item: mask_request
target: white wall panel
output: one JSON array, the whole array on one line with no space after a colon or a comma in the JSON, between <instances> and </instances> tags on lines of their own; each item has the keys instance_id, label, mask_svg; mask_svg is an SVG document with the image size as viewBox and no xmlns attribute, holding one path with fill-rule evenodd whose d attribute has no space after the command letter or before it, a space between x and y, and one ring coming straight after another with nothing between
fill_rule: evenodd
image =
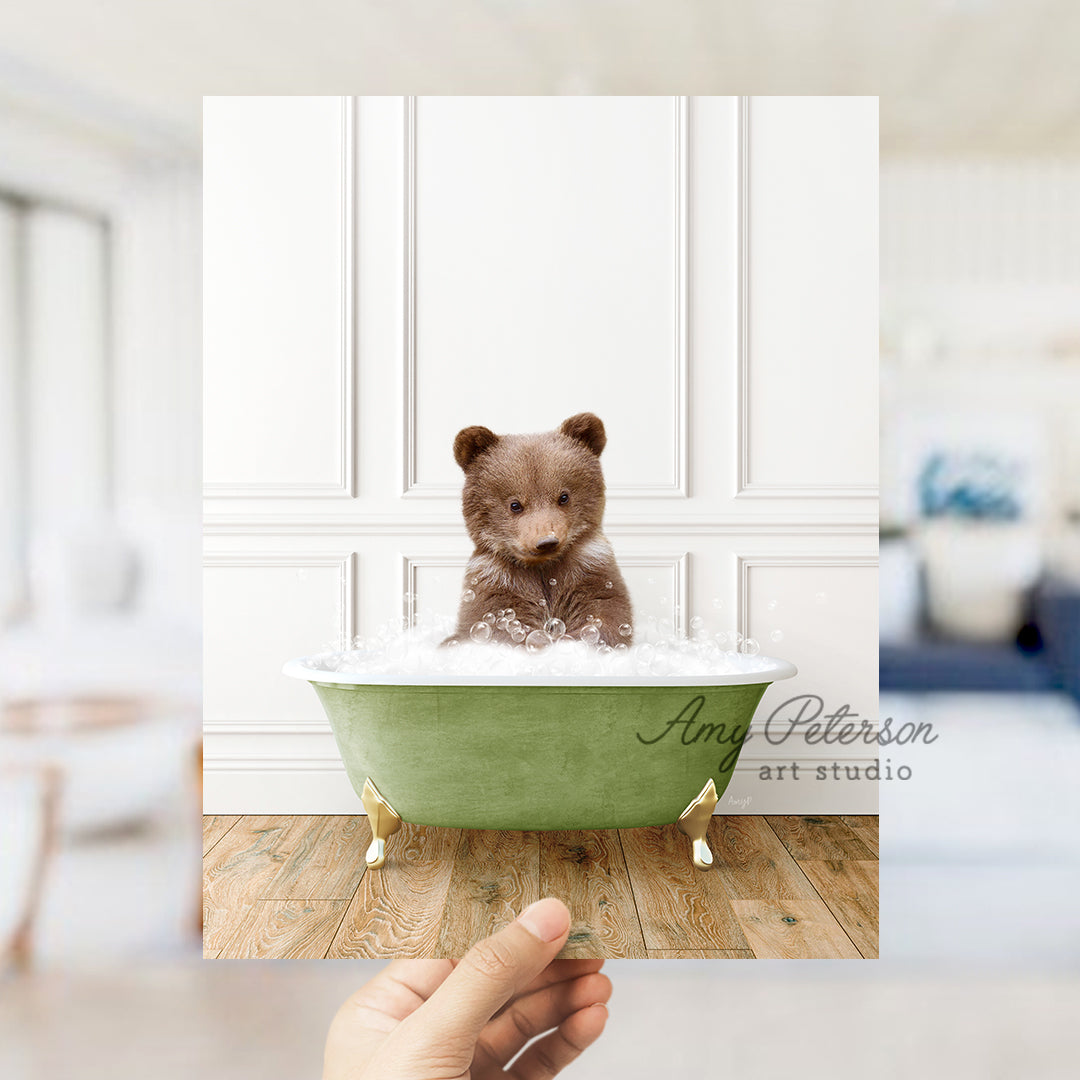
<instances>
[{"instance_id":1,"label":"white wall panel","mask_svg":"<svg viewBox=\"0 0 1080 1080\"><path fill-rule=\"evenodd\" d=\"M775 704L799 694L820 694L831 708L847 704L864 716L876 717L878 685L876 655L878 613L876 555L797 554L740 555L739 566L745 633L759 642L764 653L774 651L788 658L800 668L799 676L769 689L769 700ZM773 642L772 633L781 632L783 641ZM868 656L867 642L874 642L873 654Z\"/></svg>"},{"instance_id":2,"label":"white wall panel","mask_svg":"<svg viewBox=\"0 0 1080 1080\"><path fill-rule=\"evenodd\" d=\"M326 496L351 494L353 461L351 296L353 111L350 99L309 97L271 98L208 98L204 131L204 473L208 494L222 496Z\"/></svg>"},{"instance_id":3,"label":"white wall panel","mask_svg":"<svg viewBox=\"0 0 1080 1080\"><path fill-rule=\"evenodd\" d=\"M604 461L611 494L682 495L685 452L685 288L687 165L686 101L678 98L420 98L409 112L407 272L412 288L408 349L414 373L407 388L407 443L415 456L406 479L410 492L454 494L461 477L448 451L457 430L475 422L503 431L545 431L575 412L593 410L604 418L611 442ZM647 423L649 439L635 437Z\"/></svg>"},{"instance_id":4,"label":"white wall panel","mask_svg":"<svg viewBox=\"0 0 1080 1080\"><path fill-rule=\"evenodd\" d=\"M355 635L355 555L315 552L243 552L207 554L204 581L204 711L210 723L270 723L320 720L321 711L308 686L280 674L285 659L337 647Z\"/></svg>"},{"instance_id":5,"label":"white wall panel","mask_svg":"<svg viewBox=\"0 0 1080 1080\"><path fill-rule=\"evenodd\" d=\"M741 387L742 456L739 483L743 495L876 495L877 478L877 343L878 339L877 102L875 98L753 98L744 117L745 338Z\"/></svg>"}]
</instances>

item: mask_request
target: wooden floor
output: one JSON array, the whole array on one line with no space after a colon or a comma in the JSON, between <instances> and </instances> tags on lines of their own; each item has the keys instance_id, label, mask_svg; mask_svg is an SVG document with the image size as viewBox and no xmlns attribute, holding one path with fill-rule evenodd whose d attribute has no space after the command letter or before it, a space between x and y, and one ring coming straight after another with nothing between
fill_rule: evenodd
<instances>
[{"instance_id":1,"label":"wooden floor","mask_svg":"<svg viewBox=\"0 0 1080 1080\"><path fill-rule=\"evenodd\" d=\"M459 957L474 943L506 923L532 901L546 895L560 896L572 910L573 924L564 956L626 958L874 958L878 947L878 821L877 817L716 816L709 826L709 840L716 862L709 872L693 869L687 839L674 826L594 832L486 832L404 825L387 843L388 861L381 870L366 871L363 855L371 836L364 816L284 817L204 817L204 954L211 958Z\"/></svg>"}]
</instances>

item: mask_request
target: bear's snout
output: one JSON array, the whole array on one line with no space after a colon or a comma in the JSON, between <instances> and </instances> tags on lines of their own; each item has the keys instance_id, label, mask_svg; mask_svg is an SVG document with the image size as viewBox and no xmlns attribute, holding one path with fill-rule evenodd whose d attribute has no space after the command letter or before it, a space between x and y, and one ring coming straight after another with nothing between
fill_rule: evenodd
<instances>
[{"instance_id":1,"label":"bear's snout","mask_svg":"<svg viewBox=\"0 0 1080 1080\"><path fill-rule=\"evenodd\" d=\"M546 555L554 553L560 545L560 539L554 534L549 534L535 541L535 549L536 553Z\"/></svg>"}]
</instances>

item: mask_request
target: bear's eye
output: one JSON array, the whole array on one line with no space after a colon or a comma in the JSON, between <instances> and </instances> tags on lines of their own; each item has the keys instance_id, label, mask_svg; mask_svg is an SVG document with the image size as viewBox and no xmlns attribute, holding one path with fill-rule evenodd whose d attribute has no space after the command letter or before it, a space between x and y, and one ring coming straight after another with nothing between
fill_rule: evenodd
<instances>
[{"instance_id":1,"label":"bear's eye","mask_svg":"<svg viewBox=\"0 0 1080 1080\"><path fill-rule=\"evenodd\" d=\"M558 501L559 505L566 505L569 500L569 493L564 491L560 496Z\"/></svg>"},{"instance_id":2,"label":"bear's eye","mask_svg":"<svg viewBox=\"0 0 1080 1080\"><path fill-rule=\"evenodd\" d=\"M519 501L515 500L510 503L510 508L512 512L516 514L522 512L523 508Z\"/></svg>"}]
</instances>

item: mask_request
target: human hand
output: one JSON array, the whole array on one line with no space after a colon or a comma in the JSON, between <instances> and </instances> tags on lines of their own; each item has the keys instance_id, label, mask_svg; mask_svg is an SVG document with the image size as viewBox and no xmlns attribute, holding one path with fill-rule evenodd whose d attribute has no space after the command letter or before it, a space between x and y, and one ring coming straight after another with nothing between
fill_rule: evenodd
<instances>
[{"instance_id":1,"label":"human hand","mask_svg":"<svg viewBox=\"0 0 1080 1080\"><path fill-rule=\"evenodd\" d=\"M473 947L462 960L401 960L393 962L347 1000L331 1023L325 1051L323 1080L485 1080L498 1076L537 1080L555 1076L601 1035L606 1019L611 983L600 971L603 960L554 960L569 934L570 914L560 900L548 898L530 906L513 923ZM507 1070L507 1065L531 1039L545 1033Z\"/></svg>"}]
</instances>

